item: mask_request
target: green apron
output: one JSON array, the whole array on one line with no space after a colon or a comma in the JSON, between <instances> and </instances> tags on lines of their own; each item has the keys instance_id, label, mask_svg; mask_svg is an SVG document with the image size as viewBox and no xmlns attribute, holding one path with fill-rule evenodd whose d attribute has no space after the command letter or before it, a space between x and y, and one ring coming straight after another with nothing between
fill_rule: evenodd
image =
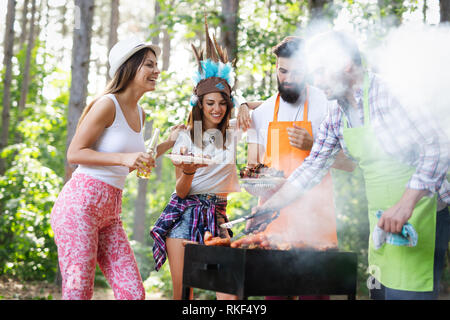
<instances>
[{"instance_id":1,"label":"green apron","mask_svg":"<svg viewBox=\"0 0 450 320\"><path fill-rule=\"evenodd\" d=\"M373 245L372 234L378 220L374 213L379 210L387 210L399 201L405 191L408 182L415 171L414 167L402 163L387 154L381 147L370 124L369 113L369 100L368 96L369 86L368 74L364 79L364 127L348 128L348 123L344 114L344 124L343 135L346 146L351 156L357 160L363 172L368 203L370 229L368 263L369 261L369 270L376 279L387 288L401 290L423 292L433 290L433 273L436 224L436 195L432 198L424 197L417 203L411 217L408 221L418 233L418 242L415 247L397 246L385 243L380 249L376 250Z\"/></svg>"}]
</instances>

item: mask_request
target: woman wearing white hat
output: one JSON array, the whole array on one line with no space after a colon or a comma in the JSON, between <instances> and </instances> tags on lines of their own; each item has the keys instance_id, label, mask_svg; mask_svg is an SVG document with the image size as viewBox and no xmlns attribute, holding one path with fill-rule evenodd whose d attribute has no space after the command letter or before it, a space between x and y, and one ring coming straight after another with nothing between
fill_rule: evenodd
<instances>
[{"instance_id":1,"label":"woman wearing white hat","mask_svg":"<svg viewBox=\"0 0 450 320\"><path fill-rule=\"evenodd\" d=\"M93 293L95 270L97 262L111 286L116 299L145 299L145 293L136 261L120 219L122 192L127 174L137 168L143 169L154 166L154 160L145 150L143 134L143 126L145 122L145 113L137 103L146 92L155 90L156 81L160 72L158 68L157 59L161 51L159 47L131 38L118 42L111 50L109 56L110 69L109 73L112 78L103 95L96 99L87 106L80 118L77 129L67 153L68 163L79 165L60 193L51 213L51 223L58 249L58 256L62 279L62 299L90 299ZM177 130L173 130L169 139L158 146L158 155L168 150L175 143Z\"/></svg>"}]
</instances>

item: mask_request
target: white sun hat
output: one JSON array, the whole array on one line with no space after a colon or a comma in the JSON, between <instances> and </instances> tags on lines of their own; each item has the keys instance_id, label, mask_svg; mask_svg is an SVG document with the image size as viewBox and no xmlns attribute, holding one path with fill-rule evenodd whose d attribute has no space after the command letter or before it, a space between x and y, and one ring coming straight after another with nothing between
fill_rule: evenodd
<instances>
[{"instance_id":1,"label":"white sun hat","mask_svg":"<svg viewBox=\"0 0 450 320\"><path fill-rule=\"evenodd\" d=\"M161 53L161 49L156 45L150 43L146 43L136 37L131 37L118 42L114 45L110 51L109 56L109 65L110 63L109 76L112 78L121 65L136 52L145 48L149 48L153 50L157 59Z\"/></svg>"}]
</instances>

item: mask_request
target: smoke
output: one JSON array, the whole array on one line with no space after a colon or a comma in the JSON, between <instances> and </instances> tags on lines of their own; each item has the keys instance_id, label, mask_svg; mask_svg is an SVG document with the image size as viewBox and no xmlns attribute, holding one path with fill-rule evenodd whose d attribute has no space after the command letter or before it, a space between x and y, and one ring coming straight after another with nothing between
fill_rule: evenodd
<instances>
[{"instance_id":1,"label":"smoke","mask_svg":"<svg viewBox=\"0 0 450 320\"><path fill-rule=\"evenodd\" d=\"M388 21L382 20L379 26L373 26L372 29L382 30L387 25L392 26L384 32L384 36L380 37L380 33L362 33L345 31L357 42L369 69L379 74L384 81L386 81L392 93L398 100L411 118L419 119L423 116L423 120L440 131L443 145L447 144L450 133L450 26L443 26L415 25L411 24L395 27ZM341 70L347 63L348 52L340 52L335 50L332 42L314 51L308 51L311 42L319 32L329 31L333 28L317 22L318 27L297 32L307 40L306 59L309 71L315 70L323 64L330 66L331 72ZM317 228L300 213L285 228L283 236L289 238L295 234L296 226L305 225L313 233L317 232ZM271 203L286 201L287 195L279 194L278 199L271 199ZM339 91L342 83L334 82L335 90ZM335 191L341 188L333 180ZM305 211L304 205L299 205L298 211ZM301 197L299 203L306 198ZM291 191L298 193L297 189ZM339 232L345 232L342 228ZM395 128L391 128L394 133Z\"/></svg>"},{"instance_id":2,"label":"smoke","mask_svg":"<svg viewBox=\"0 0 450 320\"><path fill-rule=\"evenodd\" d=\"M302 197L297 201L282 209L280 216L268 225L265 231L266 235L274 237L279 241L295 245L304 244L313 247L319 248L322 246L337 247L336 218L334 211L333 196L332 189L333 191L331 176L326 176L321 182L310 190ZM286 193L295 192L292 190L287 190Z\"/></svg>"},{"instance_id":3,"label":"smoke","mask_svg":"<svg viewBox=\"0 0 450 320\"><path fill-rule=\"evenodd\" d=\"M393 93L407 111L413 114L418 113L425 113L437 120L444 131L447 138L450 137L450 128L449 124L450 116L450 26L405 25L391 30L383 43L367 52L367 57L370 65L374 67L388 84Z\"/></svg>"},{"instance_id":4,"label":"smoke","mask_svg":"<svg viewBox=\"0 0 450 320\"><path fill-rule=\"evenodd\" d=\"M391 25L390 18L385 18L364 33L346 30L344 31L355 40L369 69L379 74L383 80L387 82L390 90L410 115L414 117L419 114L425 114L426 118L434 118L435 123L429 123L433 125L439 124L446 137L450 137L450 128L449 123L450 115L450 25L428 25L411 23L395 27ZM317 28L309 28L304 36L307 40L306 58L309 72L313 78L319 75L315 72L322 66L326 66L330 73L337 72L343 69L348 62L348 53L335 43L336 39L329 36L323 44L324 33L331 30L331 27L326 28L324 23L316 23ZM332 84L336 92L342 92L342 84L337 81ZM321 41L320 47L314 44ZM335 27L335 31L343 31Z\"/></svg>"}]
</instances>

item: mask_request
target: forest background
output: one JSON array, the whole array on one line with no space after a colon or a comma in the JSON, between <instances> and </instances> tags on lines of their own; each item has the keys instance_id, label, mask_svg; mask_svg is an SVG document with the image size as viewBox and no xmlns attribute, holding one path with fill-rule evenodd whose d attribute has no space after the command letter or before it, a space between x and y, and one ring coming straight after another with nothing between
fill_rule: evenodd
<instances>
[{"instance_id":1,"label":"forest background","mask_svg":"<svg viewBox=\"0 0 450 320\"><path fill-rule=\"evenodd\" d=\"M146 137L156 128L160 128L164 140L170 127L186 121L192 87L190 78L195 67L190 45L204 45L203 16L206 11L210 29L237 62L238 93L249 100L264 100L276 92L275 61L270 49L287 35L306 36L327 28L344 29L355 35L365 52L370 51L370 43L383 42L391 31L406 25L436 26L450 21L450 0L334 0L247 0L164 1L76 0L1 0L0 5L0 33L3 37L0 53L2 64L0 71L1 130L0 143L0 299L54 299L58 295L43 288L59 288L60 280L56 249L50 224L50 212L60 190L75 168L66 163L66 152L82 109L94 97L101 94L108 80L107 54L114 43L129 36L134 35L160 45L162 49L160 64L162 72L155 91L145 95L140 102L147 114ZM149 231L166 204L175 186L174 167L168 158L160 157L150 180L137 179L134 173L128 177L124 191L122 219L136 256L148 297L166 299L171 297L170 275L167 263L159 273L154 270ZM358 253L358 298L367 299L367 248L368 234L367 207L361 173L358 168L352 173L333 170L334 195L337 212L339 249ZM230 195L228 210L229 218L248 214L258 200L244 191ZM441 298L447 299L450 287L449 255L441 284ZM246 161L245 136L238 146L238 170ZM96 288L110 288L97 267ZM214 293L196 289L196 296L201 299L214 299Z\"/></svg>"}]
</instances>

